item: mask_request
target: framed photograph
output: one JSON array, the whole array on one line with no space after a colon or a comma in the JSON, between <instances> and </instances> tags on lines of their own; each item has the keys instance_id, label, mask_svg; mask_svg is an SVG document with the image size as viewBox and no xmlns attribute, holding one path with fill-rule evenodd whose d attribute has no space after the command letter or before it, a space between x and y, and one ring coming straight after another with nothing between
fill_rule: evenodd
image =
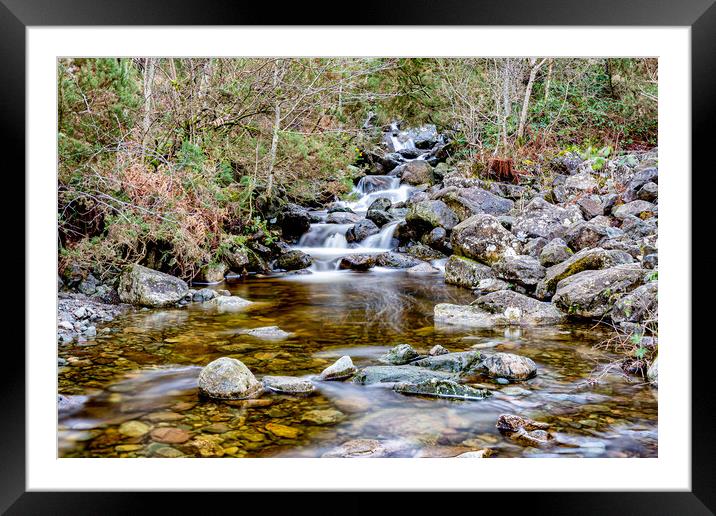
<instances>
[{"instance_id":1,"label":"framed photograph","mask_svg":"<svg viewBox=\"0 0 716 516\"><path fill-rule=\"evenodd\" d=\"M25 349L6 343L5 418L0 460L4 467L0 508L10 514L120 514L143 509L146 499L128 495L137 491L176 492L161 502L165 511L188 511L183 492L340 491L459 491L511 498L510 506L558 514L713 514L714 402L710 394L710 350L693 337L692 320L705 313L708 302L692 302L691 259L694 222L711 220L691 188L699 156L705 159L713 137L716 8L711 0L668 5L646 1L563 4L559 1L417 6L406 2L360 5L349 26L314 9L280 8L274 14L211 0L199 7L159 1L149 4L3 0L0 5L6 157L26 174L10 192L25 191L24 251L25 289ZM295 496L274 498L275 509L295 509Z\"/></svg>"}]
</instances>

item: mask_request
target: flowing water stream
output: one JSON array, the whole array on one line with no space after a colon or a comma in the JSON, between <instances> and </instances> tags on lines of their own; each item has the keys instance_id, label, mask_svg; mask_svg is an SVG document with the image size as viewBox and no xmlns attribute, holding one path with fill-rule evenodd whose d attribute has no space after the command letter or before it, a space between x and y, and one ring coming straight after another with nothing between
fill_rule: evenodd
<instances>
[{"instance_id":1,"label":"flowing water stream","mask_svg":"<svg viewBox=\"0 0 716 516\"><path fill-rule=\"evenodd\" d=\"M645 383L603 370L614 357L592 346L606 336L594 327L574 324L532 329L482 330L436 326L431 317L437 302L469 303L474 297L470 291L445 284L441 273L414 275L405 271L376 268L368 272L337 271L338 259L351 253L381 253L393 248L396 222L384 226L378 234L349 245L344 234L353 224L328 224L325 211L317 214L323 221L314 224L295 246L314 257L311 274L278 274L268 277L250 277L220 286L255 303L243 312L221 313L197 303L181 309L141 310L117 318L93 340L60 346L59 356L68 362L58 370L59 393L84 396L81 410L59 419L58 454L64 457L159 457L192 456L255 457L315 457L353 438L390 439L405 443L404 456L447 457L488 446L497 457L556 456L591 457L655 457L657 453L657 391ZM315 376L342 355L349 355L358 367L377 364L377 357L398 343L408 343L424 354L437 343L452 351L483 349L514 352L534 359L539 373L532 380L506 385L484 378L481 386L494 394L481 402L403 396L388 389L342 382L317 382L318 393L307 398L267 393L257 400L218 402L199 399L196 382L201 367L221 356L240 358L259 378L265 375ZM559 445L546 450L520 446L502 437L494 426L501 413L513 413L550 423ZM344 205L362 216L377 197L388 196L393 203L406 200L413 189L388 176L356 185L358 200ZM244 330L273 325L293 334L285 340L266 340L247 335ZM175 430L159 439L153 430L164 427ZM589 381L599 375L599 383Z\"/></svg>"}]
</instances>

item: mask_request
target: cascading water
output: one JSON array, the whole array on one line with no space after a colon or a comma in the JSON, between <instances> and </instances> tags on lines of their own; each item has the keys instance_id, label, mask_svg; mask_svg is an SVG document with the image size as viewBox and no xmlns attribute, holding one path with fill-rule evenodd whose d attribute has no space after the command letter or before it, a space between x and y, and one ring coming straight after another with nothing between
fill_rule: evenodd
<instances>
[{"instance_id":1,"label":"cascading water","mask_svg":"<svg viewBox=\"0 0 716 516\"><path fill-rule=\"evenodd\" d=\"M325 222L327 216L326 212L313 212L321 218L322 222L313 223L305 234L301 236L296 248L310 255L314 262L311 268L314 272L336 270L342 257L352 254L382 253L393 249L395 245L394 235L398 225L403 219L397 220L384 225L379 233L369 236L362 241L349 243L345 234L354 224L338 224ZM393 205L407 201L415 188L407 184L401 184L400 177L391 175L368 175L361 178L352 191L355 201L342 201L334 204L339 207L346 208L357 215L365 216L372 203L380 198L387 198ZM411 137L404 137L402 142L397 124L393 123L390 132L384 136L396 152L405 149L417 150ZM424 159L430 151L423 151L415 159Z\"/></svg>"}]
</instances>

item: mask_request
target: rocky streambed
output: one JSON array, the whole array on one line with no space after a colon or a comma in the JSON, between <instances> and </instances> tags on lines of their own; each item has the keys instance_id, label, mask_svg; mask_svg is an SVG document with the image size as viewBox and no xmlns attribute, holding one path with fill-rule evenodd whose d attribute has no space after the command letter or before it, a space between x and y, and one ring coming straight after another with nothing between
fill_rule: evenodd
<instances>
[{"instance_id":1,"label":"rocky streambed","mask_svg":"<svg viewBox=\"0 0 716 516\"><path fill-rule=\"evenodd\" d=\"M193 288L178 279L137 265L126 269L114 289L78 277L73 287L85 294L63 294L58 315L60 455L70 457L252 457L256 456L335 457L520 457L524 456L647 457L657 456L657 367L646 373L643 356L656 350L658 178L655 151L598 161L567 154L548 164L552 173L546 180L538 169L520 184L468 177L448 165L450 142L431 127L401 131L394 125L384 135L384 152L366 154L352 199L313 209L287 204L273 218L282 240L251 239L245 249L227 249L223 263L206 265L194 280L215 285ZM633 343L638 354L626 358L596 345L617 338ZM146 307L140 311L105 303L117 301Z\"/></svg>"}]
</instances>

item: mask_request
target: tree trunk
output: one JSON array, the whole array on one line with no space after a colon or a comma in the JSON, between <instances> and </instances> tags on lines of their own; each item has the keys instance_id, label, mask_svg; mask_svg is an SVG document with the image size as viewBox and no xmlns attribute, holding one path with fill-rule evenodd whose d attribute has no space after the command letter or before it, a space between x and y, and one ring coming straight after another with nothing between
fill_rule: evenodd
<instances>
[{"instance_id":1,"label":"tree trunk","mask_svg":"<svg viewBox=\"0 0 716 516\"><path fill-rule=\"evenodd\" d=\"M517 134L517 140L521 139L524 135L524 131L527 119L528 110L531 93L536 76L539 70L546 60L544 59L538 63L536 63L536 59L532 58L531 61L531 68L528 81L525 92L519 123Z\"/></svg>"},{"instance_id":2,"label":"tree trunk","mask_svg":"<svg viewBox=\"0 0 716 516\"><path fill-rule=\"evenodd\" d=\"M269 153L269 159L267 185L267 196L271 195L274 179L273 171L276 158L281 121L281 103L280 96L277 90L281 78L281 74L278 61L276 61L274 69L273 84L275 98L274 111L274 122L271 145Z\"/></svg>"},{"instance_id":3,"label":"tree trunk","mask_svg":"<svg viewBox=\"0 0 716 516\"><path fill-rule=\"evenodd\" d=\"M149 140L149 132L151 124L151 111L152 89L154 77L155 65L155 59L149 58L145 58L144 75L144 113L142 127L142 162L144 159Z\"/></svg>"},{"instance_id":4,"label":"tree trunk","mask_svg":"<svg viewBox=\"0 0 716 516\"><path fill-rule=\"evenodd\" d=\"M549 94L550 90L552 74L554 62L554 59L550 59L549 62L546 81L545 90L545 94L544 98L545 104L546 105L549 98Z\"/></svg>"}]
</instances>

